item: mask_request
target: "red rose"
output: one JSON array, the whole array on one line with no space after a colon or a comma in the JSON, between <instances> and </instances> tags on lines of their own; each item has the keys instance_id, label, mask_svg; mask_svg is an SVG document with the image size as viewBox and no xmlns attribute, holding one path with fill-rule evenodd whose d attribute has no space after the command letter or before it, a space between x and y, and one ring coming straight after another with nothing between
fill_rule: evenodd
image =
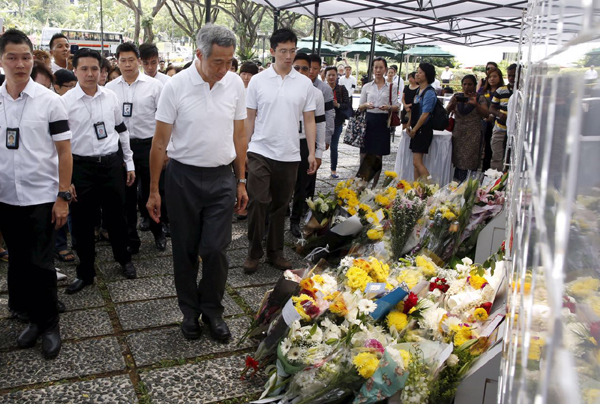
<instances>
[{"instance_id":1,"label":"red rose","mask_svg":"<svg viewBox=\"0 0 600 404\"><path fill-rule=\"evenodd\" d=\"M414 307L415 307L418 301L418 296L412 292L410 292L408 296L404 302L404 308L403 313L406 314Z\"/></svg>"},{"instance_id":2,"label":"red rose","mask_svg":"<svg viewBox=\"0 0 600 404\"><path fill-rule=\"evenodd\" d=\"M489 315L492 307L492 303L491 302L487 302L483 304L479 307L485 309L488 315Z\"/></svg>"},{"instance_id":3,"label":"red rose","mask_svg":"<svg viewBox=\"0 0 600 404\"><path fill-rule=\"evenodd\" d=\"M431 283L430 281L429 290L430 291L435 291L433 290L438 289L441 291L445 293L448 291L449 287L445 278L435 278Z\"/></svg>"},{"instance_id":4,"label":"red rose","mask_svg":"<svg viewBox=\"0 0 600 404\"><path fill-rule=\"evenodd\" d=\"M311 303L307 306L303 307L305 308L306 315L307 314L312 317L313 317L319 314L319 308Z\"/></svg>"}]
</instances>

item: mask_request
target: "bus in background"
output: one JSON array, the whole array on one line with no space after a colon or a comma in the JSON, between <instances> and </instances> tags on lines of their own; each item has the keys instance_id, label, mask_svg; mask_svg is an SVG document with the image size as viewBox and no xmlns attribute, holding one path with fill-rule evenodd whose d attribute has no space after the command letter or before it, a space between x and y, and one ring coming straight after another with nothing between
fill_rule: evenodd
<instances>
[{"instance_id":1,"label":"bus in background","mask_svg":"<svg viewBox=\"0 0 600 404\"><path fill-rule=\"evenodd\" d=\"M100 51L102 46L101 35L100 31L61 28L53 27L44 27L42 33L40 48L44 50L49 50L49 42L53 35L57 33L62 33L68 38L70 45L77 45L81 48L90 48ZM104 54L112 54L118 45L123 43L123 35L120 33L104 31Z\"/></svg>"}]
</instances>

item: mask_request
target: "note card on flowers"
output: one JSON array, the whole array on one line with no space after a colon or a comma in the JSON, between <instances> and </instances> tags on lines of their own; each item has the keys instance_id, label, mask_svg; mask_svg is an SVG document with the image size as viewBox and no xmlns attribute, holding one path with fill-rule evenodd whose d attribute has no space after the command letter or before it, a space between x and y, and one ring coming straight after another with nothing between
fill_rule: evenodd
<instances>
[{"instance_id":1,"label":"note card on flowers","mask_svg":"<svg viewBox=\"0 0 600 404\"><path fill-rule=\"evenodd\" d=\"M378 320L386 315L400 302L408 295L408 291L400 286L393 290L388 294L380 299L376 300L377 308L371 315L374 320Z\"/></svg>"}]
</instances>

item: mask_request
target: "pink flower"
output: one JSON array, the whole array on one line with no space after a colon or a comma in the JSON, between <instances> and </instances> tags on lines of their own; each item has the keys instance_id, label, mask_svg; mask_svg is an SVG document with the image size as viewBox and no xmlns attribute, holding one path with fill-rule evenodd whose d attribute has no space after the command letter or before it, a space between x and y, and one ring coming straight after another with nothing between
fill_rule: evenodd
<instances>
[{"instance_id":1,"label":"pink flower","mask_svg":"<svg viewBox=\"0 0 600 404\"><path fill-rule=\"evenodd\" d=\"M385 349L381 343L378 340L374 339L370 339L365 342L365 347L368 348L374 349L380 353L383 354L385 350Z\"/></svg>"}]
</instances>

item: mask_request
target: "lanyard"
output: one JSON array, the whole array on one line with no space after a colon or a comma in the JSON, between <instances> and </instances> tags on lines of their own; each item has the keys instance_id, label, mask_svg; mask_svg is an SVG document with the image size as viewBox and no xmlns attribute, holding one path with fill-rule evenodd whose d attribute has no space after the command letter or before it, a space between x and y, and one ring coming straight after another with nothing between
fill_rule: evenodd
<instances>
[{"instance_id":1,"label":"lanyard","mask_svg":"<svg viewBox=\"0 0 600 404\"><path fill-rule=\"evenodd\" d=\"M19 128L21 123L22 118L24 114L24 112L26 105L27 101L29 97L26 97L23 106L18 123L17 128ZM6 126L8 127L10 126L8 122L6 110L6 105L7 105L5 97L3 96L4 103L3 108L5 119Z\"/></svg>"},{"instance_id":2,"label":"lanyard","mask_svg":"<svg viewBox=\"0 0 600 404\"><path fill-rule=\"evenodd\" d=\"M85 98L85 96L82 101L84 106L88 112L90 117L90 121L94 122L93 115L93 104L94 98L91 98L91 101L90 108L86 105ZM103 112L102 101L100 98L101 114L101 119L98 121L101 122L103 117Z\"/></svg>"},{"instance_id":3,"label":"lanyard","mask_svg":"<svg viewBox=\"0 0 600 404\"><path fill-rule=\"evenodd\" d=\"M133 93L130 101L126 101L125 91L122 87L123 100L125 100L123 102L133 103L133 101L135 98L135 94L137 90L138 84L138 80L137 80L133 83L131 85L127 84L125 80L121 81L126 85L128 86L127 90L128 89L135 84L136 84L134 90L133 88ZM127 92L128 93L130 91L127 91Z\"/></svg>"}]
</instances>

